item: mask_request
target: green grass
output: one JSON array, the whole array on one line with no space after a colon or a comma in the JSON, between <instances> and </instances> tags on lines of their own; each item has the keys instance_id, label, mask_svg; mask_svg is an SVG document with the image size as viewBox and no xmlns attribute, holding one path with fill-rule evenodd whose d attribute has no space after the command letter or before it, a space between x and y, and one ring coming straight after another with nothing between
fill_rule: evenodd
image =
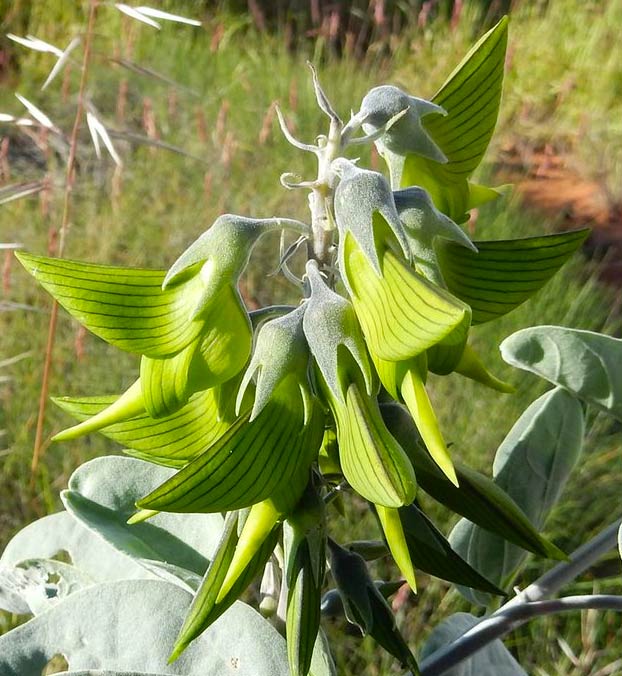
<instances>
[{"instance_id":1,"label":"green grass","mask_svg":"<svg viewBox=\"0 0 622 676\"><path fill-rule=\"evenodd\" d=\"M314 174L313 158L292 152L274 124L263 146L258 139L271 102L278 99L300 138L309 141L326 130L326 120L317 110L304 60L319 54L289 54L279 38L255 34L239 16L214 19L205 32L167 25L160 33L135 25L132 60L160 72L193 91L179 90L172 108L170 86L106 63L105 58L126 43L129 23L112 10L103 6L88 94L105 123L141 134L144 103L149 98L161 138L200 158L196 159L115 140L125 165L119 182L108 159L96 163L85 131L81 137L80 158L66 256L99 262L164 268L222 212L306 218L306 194L281 188L279 174L293 170L310 179ZM619 167L613 162L620 149L622 61L614 36L622 18L619 2L581 3L576 0L557 1L542 9L538 3L522 3L513 17L510 30L510 59L500 129L483 172L485 178L502 145L520 138L533 145L552 140L570 152L574 162L591 175L619 187ZM0 359L28 351L31 356L2 370L13 379L0 387L1 471L0 549L18 526L59 507L58 494L73 469L96 454L118 452L118 447L98 436L47 447L35 493L29 490L29 469L50 303L15 262L7 301L31 306L0 313ZM478 350L496 371L519 386L516 396L500 396L454 376L433 381L432 396L455 454L486 472L497 445L523 410L545 387L534 378L515 372L501 362L496 345L520 327L538 323L553 323L618 333L619 319L611 313L613 294L598 284L595 271L578 256L540 294L503 320L476 330ZM404 36L391 61L372 56L367 63L321 59L320 77L331 99L345 117L372 85L387 82L405 85L414 95L431 96L473 42L474 8L467 3L463 19L453 33L441 22ZM547 535L570 550L619 513L619 433L600 417L592 421L583 460L547 525ZM137 362L90 335L83 336L83 358L75 352L76 324L61 312L49 392L68 395L122 392L135 378ZM565 637L574 650L586 656L593 645L602 651L589 667L596 669L612 661L622 636L618 619L603 615L590 635L575 616L530 623L509 640L528 673L557 674L593 673L573 669L555 641L557 635ZM42 218L36 196L0 207L0 241L21 241L30 252L46 252L49 226L59 224L62 205L63 157L66 150L61 143L53 150L49 173L54 186L49 219ZM63 100L59 81L44 95L37 90L52 62L47 56L24 52L19 79L3 87L1 112L20 112L20 104L9 95L15 89L35 102L63 129L71 128L73 100ZM414 647L420 645L432 626L452 611L468 609L466 604L443 584L421 575L419 597L407 600L397 618ZM483 209L476 224L476 238L526 236L556 226L511 200ZM399 674L399 669L368 639L362 641L330 629L343 674ZM281 278L264 278L276 265L273 240L257 249L254 271L245 279L246 293L261 304L289 299L296 291ZM73 3L38 3L29 31L54 43L67 44L69 29L80 30L81 11L66 9ZM372 538L376 527L357 502L348 507L346 519L335 523L334 534L342 539ZM619 560L611 558L599 591L619 591ZM70 421L50 404L45 430L47 440ZM22 160L14 162L12 181L40 177L40 169ZM124 120L115 120L119 82L127 79L129 93ZM448 531L455 518L430 504L431 514ZM534 579L544 566L533 561L518 582ZM226 33L215 50L209 44L221 20ZM374 574L385 577L396 573L382 561ZM73 67L71 91L77 88L77 69ZM221 110L226 99L229 110L223 125ZM198 118L205 118L206 135L199 131ZM587 575L577 584L597 584Z\"/></svg>"}]
</instances>

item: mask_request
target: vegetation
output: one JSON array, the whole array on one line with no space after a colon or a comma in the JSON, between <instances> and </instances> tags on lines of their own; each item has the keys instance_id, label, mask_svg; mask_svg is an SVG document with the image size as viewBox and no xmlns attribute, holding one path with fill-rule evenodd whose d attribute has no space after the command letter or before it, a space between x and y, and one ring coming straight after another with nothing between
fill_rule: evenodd
<instances>
[{"instance_id":1,"label":"vegetation","mask_svg":"<svg viewBox=\"0 0 622 676\"><path fill-rule=\"evenodd\" d=\"M212 17L206 31L180 41L178 30L166 25L158 34L111 13L99 28L106 38L96 43L89 95L93 108L119 135L111 136L125 164L122 169L95 160L83 135L73 209L65 256L96 262L164 268L223 211L256 215L303 212L305 200L297 193L274 189L282 172L291 170L291 152L276 128L273 100L278 99L298 138L312 139L318 128L313 89L303 74L306 53L289 54L279 37L258 34L237 16ZM481 179L490 175L498 150L519 140L535 145L550 139L597 179L607 182L612 199L616 200L615 127L620 105L620 63L611 47L620 18L618 3L556 3L545 9L528 3L513 15L508 76L500 130ZM0 491L10 497L3 509L0 545L24 522L58 507L57 495L75 466L101 453L116 453L118 447L98 436L47 447L50 436L68 423L65 415L50 407L47 414L45 454L32 491L29 469L40 380L38 370L45 346L49 305L15 266L5 276L5 310L0 317L0 354L10 357L27 353L22 360L4 367L11 378L3 387L0 425L6 438ZM469 444L456 448L464 461L483 470L489 467L492 453L521 412L545 386L529 376L519 377L502 367L496 347L504 337L534 321L616 333L619 327L609 292L601 287L589 265L576 260L525 306L476 335L477 350L519 387L511 401L443 378L432 383L432 397L448 441L458 439L460 430L469 429ZM453 33L441 21L404 35L391 60L372 55L363 68L351 58L327 59L319 74L337 110L345 111L375 84L391 81L418 95L430 98L472 40L472 17L467 8ZM4 204L0 213L0 241L21 242L30 252L54 251L54 231L59 221L66 145L53 138L33 138L3 126L10 141L7 161L11 182L39 180L43 166L48 182L37 196ZM584 460L571 479L564 498L547 523L547 535L567 551L601 527L604 514L617 513L615 427L598 415L591 416ZM581 634L578 617L539 620L513 635L511 644L527 672L580 673L609 665L615 657L605 647L620 637L605 616ZM65 316L59 320L50 392L77 396L97 391L121 392L130 386L136 363L78 328ZM18 91L37 103L61 129L70 127L77 76L75 67L65 87L60 81L43 96L36 92L50 65L42 55L25 52L21 55ZM467 606L441 582L420 580L420 597L404 600L397 614L405 636L421 636L451 609ZM541 215L527 213L516 200L484 207L473 226L476 239L528 236L544 230ZM269 287L263 282L275 261L269 256L243 280L248 304L291 300L291 289L277 276ZM362 645L340 640L344 673L387 673L392 663L366 641ZM33 12L27 31L56 44L65 42L69 23L83 20L77 13L56 22L68 3ZM343 527L348 536L366 538L374 525L355 505L347 514ZM575 584L616 591L619 560L598 570L598 583L589 578ZM117 64L122 60L145 65L183 86L177 86ZM571 666L555 636L561 634L589 666ZM135 141L126 131L185 150L186 156ZM473 411L483 411L499 424L473 426ZM310 175L313 165L304 156L295 158L297 173ZM532 563L523 574L525 582L538 575L540 563ZM604 157L613 170L604 174L593 158ZM441 510L434 513L437 522L452 525L451 517ZM378 577L395 577L383 561L377 568ZM16 100L1 111L17 115L21 104ZM563 44L565 59L554 58L556 45ZM592 28L586 41L581 29L588 21ZM601 64L596 78L589 68L593 62ZM242 57L238 45L243 35L246 49ZM118 60L112 69L106 58L112 54ZM363 154L379 169L378 157ZM565 35L565 40L551 41L548 35Z\"/></svg>"}]
</instances>

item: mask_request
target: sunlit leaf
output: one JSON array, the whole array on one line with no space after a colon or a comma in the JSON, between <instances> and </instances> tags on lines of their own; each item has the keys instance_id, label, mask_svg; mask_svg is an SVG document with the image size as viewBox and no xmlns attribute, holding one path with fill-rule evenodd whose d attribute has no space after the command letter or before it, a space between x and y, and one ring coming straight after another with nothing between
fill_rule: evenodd
<instances>
[{"instance_id":1,"label":"sunlit leaf","mask_svg":"<svg viewBox=\"0 0 622 676\"><path fill-rule=\"evenodd\" d=\"M531 372L569 391L581 399L622 421L622 340L598 333L556 326L536 326L519 331L504 340L500 347L502 356L509 364Z\"/></svg>"}]
</instances>

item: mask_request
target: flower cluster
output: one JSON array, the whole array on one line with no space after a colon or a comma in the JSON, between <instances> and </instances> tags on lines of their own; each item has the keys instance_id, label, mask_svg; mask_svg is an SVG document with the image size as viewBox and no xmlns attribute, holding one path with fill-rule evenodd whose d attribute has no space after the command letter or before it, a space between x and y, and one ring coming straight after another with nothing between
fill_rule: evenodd
<instances>
[{"instance_id":1,"label":"flower cluster","mask_svg":"<svg viewBox=\"0 0 622 676\"><path fill-rule=\"evenodd\" d=\"M331 119L330 133L314 147L291 141L319 157L318 179L297 185L312 190L311 224L284 218L255 219L223 215L165 272L119 268L20 254L20 261L61 304L96 335L121 349L140 355L140 377L117 399L61 399L57 402L81 421L55 437L60 441L97 431L121 442L130 455L179 469L170 479L138 501L137 521L159 511L228 513L222 540L181 631L174 656L232 604L284 539L283 591L287 596L286 621L292 674L307 675L318 630L327 545L334 577L351 619L415 671L415 660L392 622L389 606L365 573L360 555L346 552L326 535L325 504L349 488L368 503L378 519L389 553L414 591L417 555L412 536L419 457L422 451L442 484L460 491L460 481L426 389L428 374L460 374L506 393L512 389L487 371L469 341L473 326L507 313L541 287L581 242L582 236L476 243L456 222L452 205L467 186L461 155L454 152L453 135L470 111L477 125L475 95L464 86L445 106L413 97L392 86L373 89L347 124L341 122L316 81L317 101ZM237 286L259 237L273 231L292 231L310 244L298 304L248 313ZM390 166L390 180L344 157L349 146L374 141ZM383 410L391 399L408 409L419 435L406 445L400 442ZM407 182L417 157L445 168L445 174L430 173L425 187ZM497 42L506 29L504 22L488 35ZM428 118L444 123L439 132L425 126ZM285 255L280 266L296 281Z\"/></svg>"}]
</instances>

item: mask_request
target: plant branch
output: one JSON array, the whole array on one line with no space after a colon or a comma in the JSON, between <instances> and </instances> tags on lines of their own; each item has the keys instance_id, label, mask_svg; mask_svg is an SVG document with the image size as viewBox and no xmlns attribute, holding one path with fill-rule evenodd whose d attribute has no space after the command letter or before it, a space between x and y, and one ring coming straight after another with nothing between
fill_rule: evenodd
<instances>
[{"instance_id":1,"label":"plant branch","mask_svg":"<svg viewBox=\"0 0 622 676\"><path fill-rule=\"evenodd\" d=\"M66 167L65 184L62 217L59 233L59 241L58 256L62 257L65 247L70 215L71 196L75 174L75 168L78 140L78 135L85 107L85 93L98 0L90 0L88 22L85 40L81 76L78 95L77 108L70 140L69 154ZM34 487L43 445L43 431L48 394L53 350L55 338L58 313L58 304L54 299L49 323L39 403L36 432L31 465L31 487Z\"/></svg>"},{"instance_id":2,"label":"plant branch","mask_svg":"<svg viewBox=\"0 0 622 676\"><path fill-rule=\"evenodd\" d=\"M421 676L439 676L493 641L502 637L531 618L553 613L579 609L608 609L622 611L622 597L599 595L574 596L548 601L541 600L555 593L566 584L573 580L617 544L617 533L622 521L618 520L572 553L569 561L560 563L526 588L488 617L484 618L462 636L424 660L421 665Z\"/></svg>"}]
</instances>

